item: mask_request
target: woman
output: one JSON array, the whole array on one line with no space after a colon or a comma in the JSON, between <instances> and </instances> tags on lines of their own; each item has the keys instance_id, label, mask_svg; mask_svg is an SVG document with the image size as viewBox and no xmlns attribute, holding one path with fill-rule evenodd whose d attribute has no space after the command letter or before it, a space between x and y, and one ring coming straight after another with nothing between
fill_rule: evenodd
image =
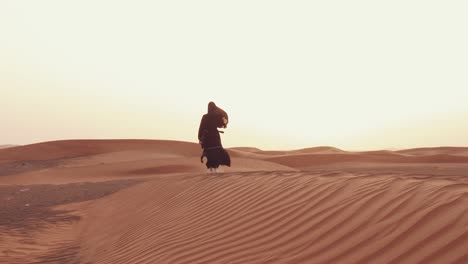
<instances>
[{"instance_id":1,"label":"woman","mask_svg":"<svg viewBox=\"0 0 468 264\"><path fill-rule=\"evenodd\" d=\"M206 165L210 172L217 172L217 168L221 165L231 166L230 155L226 152L222 146L220 135L218 129L220 127L226 127L228 120L227 114L221 109L216 106L214 102L210 102L208 105L208 113L203 116L200 125L198 134L198 138L202 148L203 148L203 153L201 159L203 163L203 157L207 157Z\"/></svg>"}]
</instances>

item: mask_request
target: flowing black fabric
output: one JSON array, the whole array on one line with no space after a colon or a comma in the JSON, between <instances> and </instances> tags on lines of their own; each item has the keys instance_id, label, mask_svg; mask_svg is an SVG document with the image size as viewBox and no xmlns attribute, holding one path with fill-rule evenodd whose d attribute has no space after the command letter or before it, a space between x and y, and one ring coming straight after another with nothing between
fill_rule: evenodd
<instances>
[{"instance_id":1,"label":"flowing black fabric","mask_svg":"<svg viewBox=\"0 0 468 264\"><path fill-rule=\"evenodd\" d=\"M218 147L222 145L220 135L218 131L217 124L218 116L214 113L208 113L203 116L201 121L200 124L198 136L199 139L202 143L202 148L204 149L212 147Z\"/></svg>"},{"instance_id":2,"label":"flowing black fabric","mask_svg":"<svg viewBox=\"0 0 468 264\"><path fill-rule=\"evenodd\" d=\"M203 162L203 157L207 157L207 162L206 164L207 168L217 168L221 165L231 166L231 162L230 157L228 153L222 146L220 135L218 130L219 122L219 116L216 110L218 109L214 103L210 103L208 107L208 113L203 116L200 125L198 133L198 138L201 143L203 149L202 160Z\"/></svg>"},{"instance_id":3,"label":"flowing black fabric","mask_svg":"<svg viewBox=\"0 0 468 264\"><path fill-rule=\"evenodd\" d=\"M229 166L231 165L231 161L230 157L228 153L225 149L221 147L216 147L218 148L212 148L206 149L204 150L204 154L207 158L206 167L209 168L217 168L221 165Z\"/></svg>"}]
</instances>

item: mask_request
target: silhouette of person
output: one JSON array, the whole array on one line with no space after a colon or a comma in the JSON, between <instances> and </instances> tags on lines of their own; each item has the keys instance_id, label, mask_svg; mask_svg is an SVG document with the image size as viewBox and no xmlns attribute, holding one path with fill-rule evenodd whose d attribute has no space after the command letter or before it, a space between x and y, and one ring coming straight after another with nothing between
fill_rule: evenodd
<instances>
[{"instance_id":1,"label":"silhouette of person","mask_svg":"<svg viewBox=\"0 0 468 264\"><path fill-rule=\"evenodd\" d=\"M201 161L203 164L203 158L206 157L207 159L206 166L210 172L217 173L218 166L223 165L230 166L231 164L230 156L229 155L222 145L220 135L220 131L218 131L218 128L227 126L227 115L222 109L218 108L214 102L209 102L208 106L208 110L207 114L203 115L200 123L198 135L199 142L203 150L203 153L201 157Z\"/></svg>"}]
</instances>

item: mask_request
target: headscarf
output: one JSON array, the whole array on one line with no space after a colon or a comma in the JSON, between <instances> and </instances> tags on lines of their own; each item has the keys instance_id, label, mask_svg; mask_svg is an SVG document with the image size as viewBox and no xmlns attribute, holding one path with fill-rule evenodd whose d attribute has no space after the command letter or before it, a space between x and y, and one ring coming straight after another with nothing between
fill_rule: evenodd
<instances>
[{"instance_id":1,"label":"headscarf","mask_svg":"<svg viewBox=\"0 0 468 264\"><path fill-rule=\"evenodd\" d=\"M215 103L213 102L209 102L208 107L208 113L214 113L212 112L216 111L217 107Z\"/></svg>"}]
</instances>

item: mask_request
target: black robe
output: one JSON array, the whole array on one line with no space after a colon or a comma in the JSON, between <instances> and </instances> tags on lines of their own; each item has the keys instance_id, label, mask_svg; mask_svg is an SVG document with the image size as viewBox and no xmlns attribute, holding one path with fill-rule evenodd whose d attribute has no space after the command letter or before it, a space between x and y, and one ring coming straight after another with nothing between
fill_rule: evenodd
<instances>
[{"instance_id":1,"label":"black robe","mask_svg":"<svg viewBox=\"0 0 468 264\"><path fill-rule=\"evenodd\" d=\"M207 156L207 162L206 164L207 168L217 168L221 165L231 166L230 156L222 146L220 135L217 127L219 122L219 118L215 112L211 112L204 115L201 120L198 134L198 138L202 145L203 151L202 158Z\"/></svg>"}]
</instances>

